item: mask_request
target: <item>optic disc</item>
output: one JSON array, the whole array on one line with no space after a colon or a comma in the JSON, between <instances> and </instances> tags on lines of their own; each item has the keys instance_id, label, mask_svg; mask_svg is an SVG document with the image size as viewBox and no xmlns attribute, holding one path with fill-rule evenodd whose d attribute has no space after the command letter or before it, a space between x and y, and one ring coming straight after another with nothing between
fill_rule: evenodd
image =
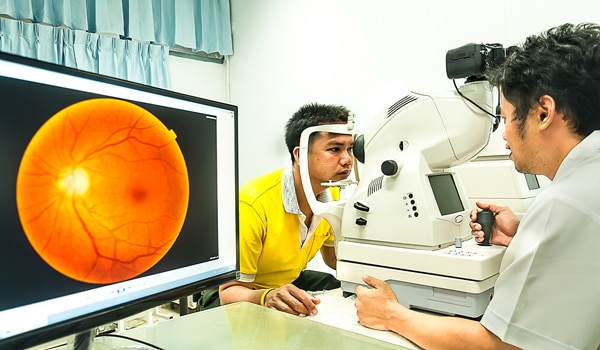
<instances>
[{"instance_id":1,"label":"optic disc","mask_svg":"<svg viewBox=\"0 0 600 350\"><path fill-rule=\"evenodd\" d=\"M89 180L87 172L83 169L79 167L75 167L77 168L66 169L60 172L58 180L58 184L60 188L64 190L66 194L73 195L83 195L87 191L89 184Z\"/></svg>"}]
</instances>

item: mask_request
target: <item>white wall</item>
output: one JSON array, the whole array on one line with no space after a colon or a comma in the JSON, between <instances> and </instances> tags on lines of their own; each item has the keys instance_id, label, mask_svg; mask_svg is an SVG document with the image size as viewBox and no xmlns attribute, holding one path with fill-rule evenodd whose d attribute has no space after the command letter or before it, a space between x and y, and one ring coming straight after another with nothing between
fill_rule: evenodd
<instances>
[{"instance_id":1,"label":"white wall","mask_svg":"<svg viewBox=\"0 0 600 350\"><path fill-rule=\"evenodd\" d=\"M221 102L228 102L228 88L227 65L209 62L200 61L173 56L169 56L169 66L172 90L186 94L200 97Z\"/></svg>"},{"instance_id":2,"label":"white wall","mask_svg":"<svg viewBox=\"0 0 600 350\"><path fill-rule=\"evenodd\" d=\"M520 42L528 35L565 22L600 22L600 3L590 0L502 0L491 2L476 0L419 0L231 0L234 54L225 65L170 56L170 65L173 90L210 99L234 104L239 106L240 184L259 174L290 163L283 137L285 122L300 105L310 102L342 104L353 110L359 119L359 125L409 90L449 90L454 89L445 74L445 54L447 50L470 42L501 43L506 46ZM500 142L500 132L495 135Z\"/></svg>"},{"instance_id":3,"label":"white wall","mask_svg":"<svg viewBox=\"0 0 600 350\"><path fill-rule=\"evenodd\" d=\"M445 54L447 50L472 42L499 42L507 46L523 40L525 36L564 22L600 21L600 6L597 2L576 0L566 2L561 0L503 0L491 2L476 0L423 0L419 1L383 0L231 0L234 52L230 60L231 86L231 102L240 107L240 179L242 183L255 176L288 163L288 156L283 137L284 123L300 105L312 101L347 105L360 118L367 119L386 105L382 102L401 97L406 89L432 90L449 90L454 89L445 74Z\"/></svg>"}]
</instances>

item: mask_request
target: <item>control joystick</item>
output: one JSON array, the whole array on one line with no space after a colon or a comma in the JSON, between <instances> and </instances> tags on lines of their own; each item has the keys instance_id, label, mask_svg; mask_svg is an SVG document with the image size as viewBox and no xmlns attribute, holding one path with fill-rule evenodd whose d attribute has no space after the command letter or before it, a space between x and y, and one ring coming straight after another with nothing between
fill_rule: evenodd
<instances>
[{"instance_id":1,"label":"control joystick","mask_svg":"<svg viewBox=\"0 0 600 350\"><path fill-rule=\"evenodd\" d=\"M478 243L478 245L485 246L490 246L490 237L492 225L494 220L494 216L492 212L488 210L483 210L478 212L476 222L480 224L484 233L484 238L482 242Z\"/></svg>"}]
</instances>

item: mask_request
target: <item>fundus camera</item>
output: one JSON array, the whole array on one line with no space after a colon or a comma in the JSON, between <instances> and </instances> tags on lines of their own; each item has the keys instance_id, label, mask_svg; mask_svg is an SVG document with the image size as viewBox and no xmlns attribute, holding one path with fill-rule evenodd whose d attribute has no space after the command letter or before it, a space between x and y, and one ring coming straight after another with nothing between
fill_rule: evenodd
<instances>
[{"instance_id":1,"label":"fundus camera","mask_svg":"<svg viewBox=\"0 0 600 350\"><path fill-rule=\"evenodd\" d=\"M479 80L484 79L484 74L487 68L493 65L501 63L510 53L513 47L505 48L500 44L478 44L472 43L447 51L446 56L446 72L449 79L467 78L470 80Z\"/></svg>"}]
</instances>

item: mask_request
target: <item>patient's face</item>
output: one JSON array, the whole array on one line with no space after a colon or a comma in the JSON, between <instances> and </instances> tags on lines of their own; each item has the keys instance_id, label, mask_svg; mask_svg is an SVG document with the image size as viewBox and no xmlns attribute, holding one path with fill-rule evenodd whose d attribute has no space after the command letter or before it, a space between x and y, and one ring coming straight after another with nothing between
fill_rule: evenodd
<instances>
[{"instance_id":1,"label":"patient's face","mask_svg":"<svg viewBox=\"0 0 600 350\"><path fill-rule=\"evenodd\" d=\"M317 188L321 182L338 181L345 179L350 175L354 158L352 153L353 139L351 135L321 132L315 136L312 144L308 152L308 164L311 181L313 188Z\"/></svg>"}]
</instances>

